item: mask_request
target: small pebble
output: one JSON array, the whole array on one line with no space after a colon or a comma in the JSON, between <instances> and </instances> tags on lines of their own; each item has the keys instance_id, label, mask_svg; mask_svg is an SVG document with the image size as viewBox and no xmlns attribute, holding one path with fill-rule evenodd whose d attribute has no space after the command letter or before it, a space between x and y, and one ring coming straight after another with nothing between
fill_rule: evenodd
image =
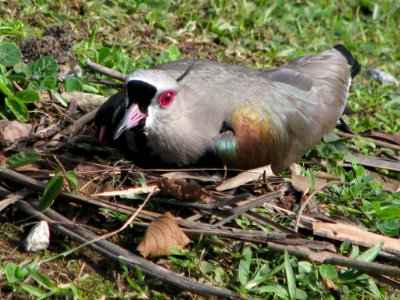
<instances>
[{"instance_id":1,"label":"small pebble","mask_svg":"<svg viewBox=\"0 0 400 300\"><path fill-rule=\"evenodd\" d=\"M379 82L381 84L385 83L389 84L393 84L398 85L399 83L397 79L392 75L391 74L381 70L377 69L369 69L367 72L368 75Z\"/></svg>"},{"instance_id":2,"label":"small pebble","mask_svg":"<svg viewBox=\"0 0 400 300\"><path fill-rule=\"evenodd\" d=\"M47 222L43 221L41 221L33 227L32 228L29 233L24 242L24 247L25 251L32 252L37 252L45 249L49 246L50 238L50 232L49 227Z\"/></svg>"}]
</instances>

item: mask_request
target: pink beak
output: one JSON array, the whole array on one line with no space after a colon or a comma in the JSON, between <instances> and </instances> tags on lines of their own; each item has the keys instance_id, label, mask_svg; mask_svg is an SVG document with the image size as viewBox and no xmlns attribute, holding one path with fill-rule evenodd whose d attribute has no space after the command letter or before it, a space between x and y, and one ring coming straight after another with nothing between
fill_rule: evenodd
<instances>
[{"instance_id":1,"label":"pink beak","mask_svg":"<svg viewBox=\"0 0 400 300\"><path fill-rule=\"evenodd\" d=\"M113 136L114 140L118 138L125 130L136 127L142 119L146 118L147 114L142 113L136 103L133 103L127 110L123 118L118 125L115 131Z\"/></svg>"}]
</instances>

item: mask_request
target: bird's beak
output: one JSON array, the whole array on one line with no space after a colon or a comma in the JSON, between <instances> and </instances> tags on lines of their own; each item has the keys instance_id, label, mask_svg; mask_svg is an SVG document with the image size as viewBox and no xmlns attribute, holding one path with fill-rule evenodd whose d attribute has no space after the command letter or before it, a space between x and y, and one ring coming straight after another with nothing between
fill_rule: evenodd
<instances>
[{"instance_id":1,"label":"bird's beak","mask_svg":"<svg viewBox=\"0 0 400 300\"><path fill-rule=\"evenodd\" d=\"M127 109L123 118L117 126L113 136L114 140L116 139L126 130L137 126L141 120L147 117L147 114L142 113L136 103L134 103Z\"/></svg>"}]
</instances>

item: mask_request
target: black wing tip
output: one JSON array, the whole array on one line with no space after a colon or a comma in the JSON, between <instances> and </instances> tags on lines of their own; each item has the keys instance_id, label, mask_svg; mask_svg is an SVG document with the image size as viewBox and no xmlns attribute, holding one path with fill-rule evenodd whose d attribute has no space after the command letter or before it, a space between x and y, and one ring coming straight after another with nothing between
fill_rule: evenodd
<instances>
[{"instance_id":1,"label":"black wing tip","mask_svg":"<svg viewBox=\"0 0 400 300\"><path fill-rule=\"evenodd\" d=\"M350 51L343 45L342 44L338 44L333 47L334 48L340 52L347 60L348 63L351 67L351 75L353 79L359 72L360 72L361 68L360 64L358 62L354 57Z\"/></svg>"}]
</instances>

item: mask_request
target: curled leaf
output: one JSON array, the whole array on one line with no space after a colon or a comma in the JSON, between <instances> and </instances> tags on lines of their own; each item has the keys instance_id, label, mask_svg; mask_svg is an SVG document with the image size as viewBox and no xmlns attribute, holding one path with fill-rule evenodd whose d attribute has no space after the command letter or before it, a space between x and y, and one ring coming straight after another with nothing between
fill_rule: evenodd
<instances>
[{"instance_id":1,"label":"curled leaf","mask_svg":"<svg viewBox=\"0 0 400 300\"><path fill-rule=\"evenodd\" d=\"M305 176L296 175L292 175L291 182L293 187L298 191L303 193L311 191L310 190L312 185L309 177ZM327 180L325 179L318 178L314 178L315 184L314 182L314 187L312 190L318 189L320 188L327 183Z\"/></svg>"},{"instance_id":2,"label":"curled leaf","mask_svg":"<svg viewBox=\"0 0 400 300\"><path fill-rule=\"evenodd\" d=\"M1 120L0 123L0 143L5 146L11 145L13 143L17 140L21 138L27 137L32 133L33 129L33 125L31 124L24 123L17 121L11 121Z\"/></svg>"},{"instance_id":3,"label":"curled leaf","mask_svg":"<svg viewBox=\"0 0 400 300\"><path fill-rule=\"evenodd\" d=\"M179 250L186 246L190 241L190 240L176 223L171 214L167 212L162 216L155 219L149 226L142 240L138 246L137 249L143 257L152 256L159 256L168 255L172 254L172 249L177 249Z\"/></svg>"},{"instance_id":4,"label":"curled leaf","mask_svg":"<svg viewBox=\"0 0 400 300\"><path fill-rule=\"evenodd\" d=\"M69 102L76 101L77 105L82 109L86 111L90 111L95 109L97 108L103 103L108 99L102 95L98 95L94 94L75 91L73 92L66 92L62 93L62 97L65 99Z\"/></svg>"},{"instance_id":5,"label":"curled leaf","mask_svg":"<svg viewBox=\"0 0 400 300\"><path fill-rule=\"evenodd\" d=\"M161 178L158 183L158 186L161 192L166 195L169 195L179 200L194 201L198 200L203 198L204 194L205 194L203 190L197 183L197 182L192 179L186 180L177 180L166 178Z\"/></svg>"},{"instance_id":6,"label":"curled leaf","mask_svg":"<svg viewBox=\"0 0 400 300\"><path fill-rule=\"evenodd\" d=\"M229 179L223 182L218 186L216 188L217 191L223 191L236 188L240 186L259 179L264 174L264 172L267 177L271 176L275 176L276 175L272 172L271 165L267 165L269 166L264 166L259 168L248 170L245 171L232 178Z\"/></svg>"}]
</instances>

